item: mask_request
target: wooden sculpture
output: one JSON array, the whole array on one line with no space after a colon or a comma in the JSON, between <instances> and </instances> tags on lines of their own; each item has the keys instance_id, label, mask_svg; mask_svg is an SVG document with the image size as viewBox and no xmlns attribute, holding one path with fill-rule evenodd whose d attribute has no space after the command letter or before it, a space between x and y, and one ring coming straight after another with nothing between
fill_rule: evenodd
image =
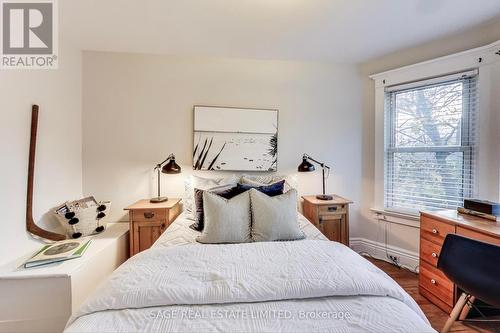
<instances>
[{"instance_id":1,"label":"wooden sculpture","mask_svg":"<svg viewBox=\"0 0 500 333\"><path fill-rule=\"evenodd\" d=\"M48 231L41 228L36 225L33 219L33 193L34 175L35 159L36 145L38 121L38 117L39 105L32 105L31 135L30 140L29 160L28 171L27 194L26 221L26 225L27 231L36 236L50 240L57 241L67 239L64 235Z\"/></svg>"}]
</instances>

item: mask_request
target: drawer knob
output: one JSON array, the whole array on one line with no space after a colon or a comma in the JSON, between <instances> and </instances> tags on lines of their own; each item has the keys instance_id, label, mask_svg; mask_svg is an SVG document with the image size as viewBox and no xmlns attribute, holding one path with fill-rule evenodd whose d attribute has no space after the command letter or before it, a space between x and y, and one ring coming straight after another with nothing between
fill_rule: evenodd
<instances>
[{"instance_id":1,"label":"drawer knob","mask_svg":"<svg viewBox=\"0 0 500 333\"><path fill-rule=\"evenodd\" d=\"M438 234L438 230L434 228L433 230L432 228L432 233L434 234Z\"/></svg>"},{"instance_id":2,"label":"drawer knob","mask_svg":"<svg viewBox=\"0 0 500 333\"><path fill-rule=\"evenodd\" d=\"M434 258L437 258L439 256L434 252L430 255Z\"/></svg>"},{"instance_id":3,"label":"drawer knob","mask_svg":"<svg viewBox=\"0 0 500 333\"><path fill-rule=\"evenodd\" d=\"M436 285L436 280L435 279L431 279L430 282L434 285Z\"/></svg>"},{"instance_id":4,"label":"drawer knob","mask_svg":"<svg viewBox=\"0 0 500 333\"><path fill-rule=\"evenodd\" d=\"M336 211L337 211L337 206L331 206L327 208L329 212Z\"/></svg>"},{"instance_id":5,"label":"drawer knob","mask_svg":"<svg viewBox=\"0 0 500 333\"><path fill-rule=\"evenodd\" d=\"M154 215L154 212L144 212L144 216L146 219L150 219L154 217L155 213Z\"/></svg>"},{"instance_id":6,"label":"drawer knob","mask_svg":"<svg viewBox=\"0 0 500 333\"><path fill-rule=\"evenodd\" d=\"M165 224L163 222L161 225L162 230L163 229L165 228Z\"/></svg>"}]
</instances>

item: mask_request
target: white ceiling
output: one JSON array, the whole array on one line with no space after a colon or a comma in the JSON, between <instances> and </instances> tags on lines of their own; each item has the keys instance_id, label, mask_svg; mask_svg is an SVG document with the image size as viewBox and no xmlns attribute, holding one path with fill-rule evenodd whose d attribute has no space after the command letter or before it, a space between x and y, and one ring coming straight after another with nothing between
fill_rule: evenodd
<instances>
[{"instance_id":1,"label":"white ceiling","mask_svg":"<svg viewBox=\"0 0 500 333\"><path fill-rule=\"evenodd\" d=\"M70 39L83 49L94 50L182 55L217 56L268 59L311 60L357 63L469 28L500 15L500 0L77 0L59 0L61 8L60 28L65 40Z\"/></svg>"}]
</instances>

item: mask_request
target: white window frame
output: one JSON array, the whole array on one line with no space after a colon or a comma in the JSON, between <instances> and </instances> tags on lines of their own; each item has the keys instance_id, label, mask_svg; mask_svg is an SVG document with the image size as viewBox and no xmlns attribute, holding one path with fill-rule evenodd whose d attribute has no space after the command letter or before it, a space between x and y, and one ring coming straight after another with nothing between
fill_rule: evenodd
<instances>
[{"instance_id":1,"label":"white window frame","mask_svg":"<svg viewBox=\"0 0 500 333\"><path fill-rule=\"evenodd\" d=\"M491 90L499 85L491 85L495 80L492 74L500 61L500 40L489 45L447 56L384 72L369 76L374 81L375 97L375 105L374 126L372 134L374 138L374 149L373 153L374 159L373 190L373 197L371 205L371 211L384 212L384 139L385 89L391 86L414 82L444 76L449 74L467 71L474 68L478 68L480 81L478 87L479 106L477 115L478 119L477 155L476 172L476 189L477 197L496 201L500 201L499 185L500 181L500 137L497 133L500 126L500 117L495 114L499 108L493 97L495 93ZM408 221L418 218L418 213L406 214Z\"/></svg>"},{"instance_id":2,"label":"white window frame","mask_svg":"<svg viewBox=\"0 0 500 333\"><path fill-rule=\"evenodd\" d=\"M388 161L391 155L398 153L439 152L463 152L463 170L470 170L464 173L464 183L469 184L474 184L475 176L471 167L474 163L475 151L474 143L471 139L472 131L469 127L471 124L471 110L470 106L463 110L460 135L461 138L459 146L446 146L396 147L394 140L395 138L395 131L394 110L390 107L396 104L394 99L397 96L393 93L408 91L415 89L454 82L468 78L477 80L478 70L469 71L418 81L406 84L392 86L385 88L385 103L384 107L385 111L384 133L385 137L384 144L384 210L404 213L412 215L418 213L418 209L410 209L387 205L390 201L387 195L393 192L393 188L388 188L393 182L389 178L392 173L390 169L391 165ZM462 196L465 198L473 197L475 188L462 187ZM393 101L390 103L386 103L388 99L388 94ZM463 98L468 98L470 94L464 94ZM469 87L465 87L465 91L469 92Z\"/></svg>"}]
</instances>

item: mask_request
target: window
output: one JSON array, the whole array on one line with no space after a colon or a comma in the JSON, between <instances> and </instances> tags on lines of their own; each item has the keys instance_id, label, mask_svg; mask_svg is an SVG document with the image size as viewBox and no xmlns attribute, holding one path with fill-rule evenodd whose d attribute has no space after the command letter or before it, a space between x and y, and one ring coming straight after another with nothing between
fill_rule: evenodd
<instances>
[{"instance_id":1,"label":"window","mask_svg":"<svg viewBox=\"0 0 500 333\"><path fill-rule=\"evenodd\" d=\"M477 98L476 94L477 75L475 71L408 84L386 88L385 97L385 175L384 196L386 209L414 212L424 209L434 209L455 208L463 204L463 199L472 196L474 192L474 171L476 151L475 146L475 125Z\"/></svg>"}]
</instances>

